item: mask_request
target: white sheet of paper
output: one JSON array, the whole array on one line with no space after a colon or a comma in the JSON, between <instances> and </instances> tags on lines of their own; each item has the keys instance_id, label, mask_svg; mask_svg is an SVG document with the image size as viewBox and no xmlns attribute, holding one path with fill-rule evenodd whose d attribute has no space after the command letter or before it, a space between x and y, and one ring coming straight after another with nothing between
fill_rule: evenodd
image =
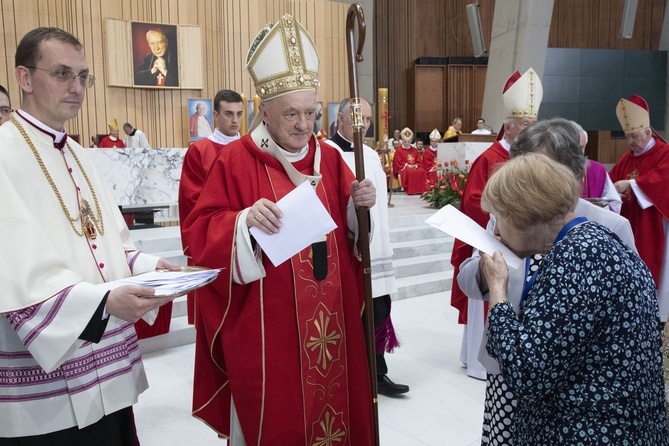
<instances>
[{"instance_id":1,"label":"white sheet of paper","mask_svg":"<svg viewBox=\"0 0 669 446\"><path fill-rule=\"evenodd\" d=\"M284 214L281 220L282 226L277 234L268 235L255 227L250 228L251 233L274 266L279 265L311 244L322 239L328 233L334 230L337 226L321 202L313 188L307 180L276 203Z\"/></svg>"},{"instance_id":2,"label":"white sheet of paper","mask_svg":"<svg viewBox=\"0 0 669 446\"><path fill-rule=\"evenodd\" d=\"M491 255L496 251L500 251L509 267L515 269L522 264L523 260L517 256L491 234L481 227L469 217L451 205L447 205L427 219L426 223L470 245L487 254Z\"/></svg>"}]
</instances>

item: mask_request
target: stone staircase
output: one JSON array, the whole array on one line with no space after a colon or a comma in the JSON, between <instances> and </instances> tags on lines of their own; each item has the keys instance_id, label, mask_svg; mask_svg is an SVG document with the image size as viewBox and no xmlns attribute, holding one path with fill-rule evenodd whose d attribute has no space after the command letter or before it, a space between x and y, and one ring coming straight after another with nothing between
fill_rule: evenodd
<instances>
[{"instance_id":1,"label":"stone staircase","mask_svg":"<svg viewBox=\"0 0 669 446\"><path fill-rule=\"evenodd\" d=\"M392 195L393 207L389 208L389 220L391 241L393 248L393 261L398 289L397 293L392 296L393 300L397 300L433 294L450 292L453 272L450 262L450 255L453 244L453 238L426 224L425 220L436 211L430 208L417 196L407 196L401 193ZM163 257L175 263L186 265L186 259L182 254L179 226L134 230L130 232L137 249ZM171 325L169 333L140 341L141 352L145 353L194 342L195 334L193 327L187 324L185 296L174 300Z\"/></svg>"},{"instance_id":2,"label":"stone staircase","mask_svg":"<svg viewBox=\"0 0 669 446\"><path fill-rule=\"evenodd\" d=\"M391 242L393 249L393 264L395 271L398 292L391 297L396 300L450 291L453 271L450 261L450 254L453 244L453 238L425 223L426 219L437 210L428 207L418 196L407 196L403 194L395 194L392 198L393 207L389 209L389 219Z\"/></svg>"}]
</instances>

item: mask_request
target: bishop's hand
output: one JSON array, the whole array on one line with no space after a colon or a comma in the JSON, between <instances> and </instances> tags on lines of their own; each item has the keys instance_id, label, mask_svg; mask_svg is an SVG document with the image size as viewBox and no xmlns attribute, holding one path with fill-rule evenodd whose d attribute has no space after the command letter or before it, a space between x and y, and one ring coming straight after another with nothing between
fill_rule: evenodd
<instances>
[{"instance_id":1,"label":"bishop's hand","mask_svg":"<svg viewBox=\"0 0 669 446\"><path fill-rule=\"evenodd\" d=\"M268 235L274 234L279 232L279 229L282 225L280 220L283 216L283 213L277 204L265 198L261 198L250 207L246 217L246 223L249 228L254 226L261 230Z\"/></svg>"}]
</instances>

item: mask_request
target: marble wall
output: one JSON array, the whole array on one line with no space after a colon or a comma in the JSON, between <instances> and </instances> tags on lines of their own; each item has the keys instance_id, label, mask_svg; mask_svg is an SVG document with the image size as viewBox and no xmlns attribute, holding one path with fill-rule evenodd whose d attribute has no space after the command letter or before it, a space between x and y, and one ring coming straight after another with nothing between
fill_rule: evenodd
<instances>
[{"instance_id":1,"label":"marble wall","mask_svg":"<svg viewBox=\"0 0 669 446\"><path fill-rule=\"evenodd\" d=\"M170 205L178 202L178 191L183 159L187 149L183 148L159 149L88 149L100 173L107 181L118 204L124 206L143 206ZM460 166L464 166L465 160L469 160L470 165L492 143L462 142L455 143L439 143L437 160L441 163L456 159Z\"/></svg>"},{"instance_id":2,"label":"marble wall","mask_svg":"<svg viewBox=\"0 0 669 446\"><path fill-rule=\"evenodd\" d=\"M187 148L158 149L154 148L127 148L125 149L89 149L90 153L99 172L107 181L118 204L123 206L166 205L177 203L178 199L178 189L183 161Z\"/></svg>"},{"instance_id":3,"label":"marble wall","mask_svg":"<svg viewBox=\"0 0 669 446\"><path fill-rule=\"evenodd\" d=\"M439 163L449 162L455 159L462 168L465 164L465 160L469 161L470 166L481 153L491 146L492 143L488 142L458 142L454 143L438 143L437 159Z\"/></svg>"}]
</instances>

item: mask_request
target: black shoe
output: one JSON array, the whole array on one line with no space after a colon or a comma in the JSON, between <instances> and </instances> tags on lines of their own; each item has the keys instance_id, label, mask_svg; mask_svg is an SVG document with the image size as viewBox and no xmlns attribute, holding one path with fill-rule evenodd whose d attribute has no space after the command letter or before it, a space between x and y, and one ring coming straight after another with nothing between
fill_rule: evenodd
<instances>
[{"instance_id":1,"label":"black shoe","mask_svg":"<svg viewBox=\"0 0 669 446\"><path fill-rule=\"evenodd\" d=\"M386 375L382 375L377 379L378 394L387 395L397 395L406 393L410 390L409 386L401 384L397 384L390 380Z\"/></svg>"}]
</instances>

